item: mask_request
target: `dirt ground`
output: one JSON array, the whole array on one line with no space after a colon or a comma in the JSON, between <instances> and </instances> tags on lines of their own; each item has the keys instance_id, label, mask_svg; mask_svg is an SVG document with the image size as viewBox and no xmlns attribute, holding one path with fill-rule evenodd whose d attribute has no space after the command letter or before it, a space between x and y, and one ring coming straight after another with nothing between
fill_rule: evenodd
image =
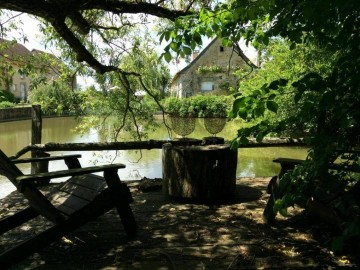
<instances>
[{"instance_id":1,"label":"dirt ground","mask_svg":"<svg viewBox=\"0 0 360 270\"><path fill-rule=\"evenodd\" d=\"M293 209L288 218L278 217L273 226L263 224L262 213L269 195L265 193L269 178L239 178L237 182L236 196L225 203L217 204L208 204L175 200L164 195L159 181L143 181L130 184L134 200L132 208L140 229L136 239L127 240L116 211L111 211L46 247L41 251L14 265L12 269L181 269L189 270L194 269L318 269L359 268L355 254L360 251L352 250L354 254L334 254L329 248L329 242L333 233L329 228L311 218L301 209ZM1 252L51 225L39 216L30 222L0 236L0 252ZM15 192L0 201L0 217L8 216L24 207L27 203Z\"/></svg>"}]
</instances>

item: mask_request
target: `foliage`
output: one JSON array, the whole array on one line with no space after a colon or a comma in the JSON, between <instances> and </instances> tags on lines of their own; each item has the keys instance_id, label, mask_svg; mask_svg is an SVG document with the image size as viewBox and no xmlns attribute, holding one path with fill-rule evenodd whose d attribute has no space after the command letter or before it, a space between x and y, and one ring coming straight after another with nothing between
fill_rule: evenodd
<instances>
[{"instance_id":1,"label":"foliage","mask_svg":"<svg viewBox=\"0 0 360 270\"><path fill-rule=\"evenodd\" d=\"M304 48L309 51L302 55L315 57L309 66L298 64L299 69L290 77L286 70L269 78L250 90L246 95L240 95L235 99L231 116L256 121L254 126L239 130L233 145L240 143L247 143L247 137L254 136L259 142L268 133L282 133L287 126L302 127L304 131L311 149L308 159L310 165L298 170L296 175L285 176L280 182L292 181L293 185L286 185L284 200L296 196L296 201L305 201L314 195L315 189L311 188L315 184L325 189L329 185L336 186L343 182L349 183L350 180L340 175L332 178L327 167L334 155L336 148L349 149L358 146L360 125L360 106L359 75L360 51L358 46L360 39L360 8L356 0L328 2L324 0L314 1L304 0L295 2L290 0L280 1L249 1L235 0L228 3L221 3L214 8L204 8L199 13L180 18L175 24L159 37L169 42L164 53L165 60L173 53L181 56L190 54L194 48L202 43L201 35L222 38L224 46L230 46L242 38L260 51L267 47L272 39L285 38L293 55L297 47ZM279 102L284 103L291 100L292 107L285 110L278 122L265 118L266 111L276 114L280 108ZM294 202L290 200L288 204L279 204L275 210L286 214L286 208ZM288 99L283 98L284 91L291 92ZM351 218L354 222L359 219L358 213ZM296 61L302 61L300 57L295 57ZM344 233L350 227L343 227ZM311 47L315 48L311 54Z\"/></svg>"},{"instance_id":2,"label":"foliage","mask_svg":"<svg viewBox=\"0 0 360 270\"><path fill-rule=\"evenodd\" d=\"M17 100L16 99L14 95L9 91L5 90L0 90L0 102L8 101L8 102L13 103Z\"/></svg>"},{"instance_id":3,"label":"foliage","mask_svg":"<svg viewBox=\"0 0 360 270\"><path fill-rule=\"evenodd\" d=\"M217 65L213 66L199 66L198 70L197 68L197 73L201 74L216 73L220 73L224 72L223 67L219 66L215 66Z\"/></svg>"},{"instance_id":4,"label":"foliage","mask_svg":"<svg viewBox=\"0 0 360 270\"><path fill-rule=\"evenodd\" d=\"M148 16L148 14L168 20L172 20L181 15L189 13L189 9L198 8L203 5L200 1L183 1L175 6L173 2L148 3L144 2L130 3L119 1L113 3L111 9L106 2L98 4L89 2L84 5L73 5L67 9L63 9L64 3L41 1L34 2L29 5L19 2L14 5L6 1L0 3L1 15L11 18L7 21L14 21L22 15L10 17L13 11L31 14L39 20L39 28L44 35L43 44L48 48L55 48L61 52L61 59L70 67L69 71L61 70L61 74L65 74L69 77L75 73L82 76L92 76L103 93L99 98L104 98L104 105L111 106L116 103L115 110L108 108L107 112L112 115L116 114L125 122L117 124L117 129L121 129L137 119L143 119L143 115L148 115L146 111L139 110L140 107L145 110L145 106L139 104L136 94L140 91L146 91L148 97L141 103L147 103L150 96L153 100L148 104L156 103L167 94L167 88L170 81L170 75L168 69L154 52L157 44L149 30L157 23L153 17ZM120 98L108 103L108 92L113 88L117 88L126 93L122 96L110 94L113 98ZM43 81L40 76L34 82L33 88ZM1 28L4 32L8 30L0 19ZM117 102L125 102L120 110ZM46 12L42 12L44 4L47 8ZM57 10L62 10L61 15Z\"/></svg>"},{"instance_id":5,"label":"foliage","mask_svg":"<svg viewBox=\"0 0 360 270\"><path fill-rule=\"evenodd\" d=\"M163 103L164 104L165 112L169 114L169 115L185 117L227 117L230 106L232 99L226 96L204 95L197 95L195 96L181 99L173 97L165 99Z\"/></svg>"},{"instance_id":6,"label":"foliage","mask_svg":"<svg viewBox=\"0 0 360 270\"><path fill-rule=\"evenodd\" d=\"M14 103L7 101L0 101L0 109L6 108L10 108L15 106L15 103Z\"/></svg>"},{"instance_id":7,"label":"foliage","mask_svg":"<svg viewBox=\"0 0 360 270\"><path fill-rule=\"evenodd\" d=\"M84 98L82 109L93 117L83 119L82 127L88 128L95 124L100 130L107 122L111 122L111 131L103 129L103 133L108 132L107 136L103 135L110 140L116 140L120 139L119 134L123 131L138 139L147 138L147 132L153 130L157 125L152 115L159 109L157 102L165 96L170 82L170 74L168 69L162 62L152 46L150 39L148 44L139 44L129 54L121 56L116 63L122 68L139 75L125 77L120 74L115 73L111 73L95 76L101 91L94 89L86 91ZM143 96L136 96L140 91ZM131 91L126 91L131 88Z\"/></svg>"},{"instance_id":8,"label":"foliage","mask_svg":"<svg viewBox=\"0 0 360 270\"><path fill-rule=\"evenodd\" d=\"M108 1L87 1L81 4L72 3L64 9L63 1L38 1L0 1L0 7L37 16L43 20L42 28L47 38L47 45L55 45L62 50L63 56L83 74L93 75L91 71L85 67L84 63L92 67L99 75L104 84L111 81L111 86L118 86L123 93L114 102L124 113L121 118L125 119L128 114L135 116L132 111L139 104L137 100L129 97L139 89L132 88L131 79L137 79L141 86L141 74L120 68L121 57L137 46L142 33L133 30L139 25L144 26L151 21L147 14L175 21L170 27L160 34L159 40L168 42L163 55L166 61L171 61L173 55L184 57L191 55L192 51L202 44L202 36L222 38L223 46L231 46L242 38L259 50L263 50L269 43L272 38L286 38L290 45L290 49L294 49L300 44L313 44L333 54L328 72L324 73L314 69L307 70L293 81L281 77L262 85L256 90L246 96L240 96L234 101L232 117L238 115L243 118L257 118L257 124L245 130L238 130L237 143L245 143L244 136L254 136L259 140L270 132L280 132L289 124L300 122L307 128L308 141L312 148L309 158L313 165L306 171L323 185L325 181L340 181L329 177L326 168L336 148L350 149L358 144L360 112L359 70L360 54L359 46L360 42L360 8L357 0L340 1L336 0L329 1L321 0L314 1L306 0L295 1L291 0L273 1L264 0L252 1L242 0L218 1L181 1L177 10L174 1L141 2L130 3L119 1L113 1L110 6ZM278 98L289 84L293 89L293 100L297 107L295 112L286 116L280 122L262 121L266 110L272 113L279 111ZM146 15L135 18L133 14L142 12ZM287 190L285 194L291 194L291 190ZM112 74L106 78L105 73ZM107 97L105 90L102 96ZM120 101L126 104L118 105ZM44 6L48 7L44 13Z\"/></svg>"},{"instance_id":9,"label":"foliage","mask_svg":"<svg viewBox=\"0 0 360 270\"><path fill-rule=\"evenodd\" d=\"M46 113L55 113L59 114L72 112L73 114L78 107L79 92L73 90L66 84L62 82L53 81L52 83L46 84L42 84L35 88L30 91L29 95L29 99L32 103L41 105L42 110Z\"/></svg>"},{"instance_id":10,"label":"foliage","mask_svg":"<svg viewBox=\"0 0 360 270\"><path fill-rule=\"evenodd\" d=\"M184 98L182 99L174 97L169 97L171 98L168 98L163 101L163 105L166 113L170 115L170 116L191 117L196 117L196 112L192 106L189 98Z\"/></svg>"},{"instance_id":11,"label":"foliage","mask_svg":"<svg viewBox=\"0 0 360 270\"><path fill-rule=\"evenodd\" d=\"M255 125L264 120L273 126L279 125L278 129L282 136L288 136L297 137L309 135L315 124L316 123L299 121L297 115L303 103L301 101L295 104L294 99L296 91L291 84L310 71L316 71L324 76L329 73L331 64L334 57L330 51L319 48L313 44L300 44L292 50L289 49L289 44L285 40L278 38L274 38L263 52L263 58L264 62L261 69L257 69L249 74L249 70L238 70L241 82L239 92L233 106L232 117L239 117L251 122ZM244 141L249 134L244 134L239 140ZM286 119L286 126L282 123Z\"/></svg>"},{"instance_id":12,"label":"foliage","mask_svg":"<svg viewBox=\"0 0 360 270\"><path fill-rule=\"evenodd\" d=\"M157 106L150 96L145 96L141 98L137 98L136 96L129 96L123 91L116 88L108 93L104 93L93 88L90 88L82 93L81 111L88 116L83 118L80 126L79 127L79 131L85 131L91 128L97 128L105 141L115 141L123 139L130 139L135 137L139 139L146 138L148 132L154 130L158 125L152 115L156 112ZM129 97L132 103L130 110L128 113L126 107Z\"/></svg>"}]
</instances>

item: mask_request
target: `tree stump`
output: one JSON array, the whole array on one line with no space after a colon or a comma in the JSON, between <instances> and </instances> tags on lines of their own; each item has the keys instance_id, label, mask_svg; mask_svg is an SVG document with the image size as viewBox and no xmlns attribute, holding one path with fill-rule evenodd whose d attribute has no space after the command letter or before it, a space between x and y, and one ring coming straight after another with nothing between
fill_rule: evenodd
<instances>
[{"instance_id":1,"label":"tree stump","mask_svg":"<svg viewBox=\"0 0 360 270\"><path fill-rule=\"evenodd\" d=\"M171 143L163 144L162 152L163 172L163 190L166 195L177 198L183 198L204 201L222 201L230 199L235 192L236 182L237 150L231 150L229 145L184 146L173 146Z\"/></svg>"}]
</instances>

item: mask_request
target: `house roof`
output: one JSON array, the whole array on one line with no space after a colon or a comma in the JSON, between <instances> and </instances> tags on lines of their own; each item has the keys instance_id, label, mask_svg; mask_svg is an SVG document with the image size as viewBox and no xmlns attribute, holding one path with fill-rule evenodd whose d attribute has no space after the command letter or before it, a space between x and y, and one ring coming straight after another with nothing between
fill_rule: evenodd
<instances>
[{"instance_id":1,"label":"house roof","mask_svg":"<svg viewBox=\"0 0 360 270\"><path fill-rule=\"evenodd\" d=\"M173 84L173 82L177 80L180 75L180 74L184 72L196 63L201 57L212 45L217 39L218 38L214 38L199 54L196 58L191 61L188 65L176 73L173 78L171 84Z\"/></svg>"},{"instance_id":2,"label":"house roof","mask_svg":"<svg viewBox=\"0 0 360 270\"><path fill-rule=\"evenodd\" d=\"M6 46L4 49L2 49L0 54L3 55L9 55L10 57L15 56L26 56L31 55L31 53L24 45L17 43L16 42L3 39L0 39L0 44L5 42Z\"/></svg>"},{"instance_id":3,"label":"house roof","mask_svg":"<svg viewBox=\"0 0 360 270\"><path fill-rule=\"evenodd\" d=\"M31 53L34 55L44 55L48 56L48 57L58 61L58 59L54 54L43 51L36 49L32 49Z\"/></svg>"}]
</instances>

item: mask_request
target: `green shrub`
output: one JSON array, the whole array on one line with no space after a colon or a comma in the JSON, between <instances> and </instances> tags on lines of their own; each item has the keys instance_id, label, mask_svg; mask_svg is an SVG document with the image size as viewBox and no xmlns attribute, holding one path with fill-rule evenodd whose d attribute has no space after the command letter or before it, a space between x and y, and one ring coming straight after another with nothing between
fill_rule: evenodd
<instances>
[{"instance_id":1,"label":"green shrub","mask_svg":"<svg viewBox=\"0 0 360 270\"><path fill-rule=\"evenodd\" d=\"M232 98L227 96L203 95L199 95L188 98L183 98L181 99L173 97L165 99L163 105L167 114L174 116L189 117L227 117L230 108L232 103Z\"/></svg>"},{"instance_id":2,"label":"green shrub","mask_svg":"<svg viewBox=\"0 0 360 270\"><path fill-rule=\"evenodd\" d=\"M15 104L11 102L7 101L3 101L1 102L0 103L0 109L8 108L16 106L15 105Z\"/></svg>"},{"instance_id":3,"label":"green shrub","mask_svg":"<svg viewBox=\"0 0 360 270\"><path fill-rule=\"evenodd\" d=\"M5 90L0 90L0 102L8 101L8 102L13 103L17 100L16 99L14 95L9 91Z\"/></svg>"}]
</instances>

